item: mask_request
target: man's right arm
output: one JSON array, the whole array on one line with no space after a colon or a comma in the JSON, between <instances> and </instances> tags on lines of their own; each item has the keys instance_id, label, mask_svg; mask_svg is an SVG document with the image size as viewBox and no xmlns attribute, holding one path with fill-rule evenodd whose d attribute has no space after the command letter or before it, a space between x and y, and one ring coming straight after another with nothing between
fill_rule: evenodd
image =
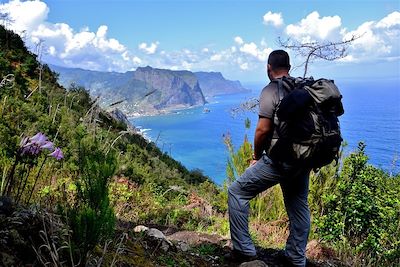
<instances>
[{"instance_id":1,"label":"man's right arm","mask_svg":"<svg viewBox=\"0 0 400 267\"><path fill-rule=\"evenodd\" d=\"M254 160L256 160L260 159L267 144L267 142L273 132L273 122L270 118L262 117L260 115L257 125L255 133L254 144Z\"/></svg>"},{"instance_id":2,"label":"man's right arm","mask_svg":"<svg viewBox=\"0 0 400 267\"><path fill-rule=\"evenodd\" d=\"M274 84L271 83L263 89L260 96L259 107L259 117L255 133L254 142L254 150L253 161L260 159L265 149L269 144L268 143L273 133L274 121L273 121L276 98Z\"/></svg>"}]
</instances>

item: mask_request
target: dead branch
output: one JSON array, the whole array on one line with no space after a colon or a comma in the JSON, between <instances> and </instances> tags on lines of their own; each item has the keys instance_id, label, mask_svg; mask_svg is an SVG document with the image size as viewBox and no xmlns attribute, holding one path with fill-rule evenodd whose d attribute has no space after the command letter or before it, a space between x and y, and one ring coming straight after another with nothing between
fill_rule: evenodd
<instances>
[{"instance_id":1,"label":"dead branch","mask_svg":"<svg viewBox=\"0 0 400 267\"><path fill-rule=\"evenodd\" d=\"M297 55L305 58L305 60L300 66L304 66L304 71L303 78L307 74L309 63L316 59L321 59L329 61L333 61L347 56L347 50L349 45L353 42L361 37L361 35L352 35L351 38L342 41L334 42L330 41L322 42L315 42L301 43L297 41L290 39L282 40L282 38L278 38L278 44L283 47L290 50L294 51Z\"/></svg>"}]
</instances>

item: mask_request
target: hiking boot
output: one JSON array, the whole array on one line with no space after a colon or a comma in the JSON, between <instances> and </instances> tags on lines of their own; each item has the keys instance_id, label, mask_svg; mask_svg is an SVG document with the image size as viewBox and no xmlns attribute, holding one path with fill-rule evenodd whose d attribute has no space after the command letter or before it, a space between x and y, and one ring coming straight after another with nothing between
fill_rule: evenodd
<instances>
[{"instance_id":1,"label":"hiking boot","mask_svg":"<svg viewBox=\"0 0 400 267\"><path fill-rule=\"evenodd\" d=\"M286 255L284 250L279 250L279 251L273 254L274 258L281 264L286 267L290 267L295 266L291 261Z\"/></svg>"},{"instance_id":2,"label":"hiking boot","mask_svg":"<svg viewBox=\"0 0 400 267\"><path fill-rule=\"evenodd\" d=\"M253 261L258 259L258 256L256 255L247 255L237 250L234 249L228 253L224 255L223 259L227 262L232 262L239 263Z\"/></svg>"}]
</instances>

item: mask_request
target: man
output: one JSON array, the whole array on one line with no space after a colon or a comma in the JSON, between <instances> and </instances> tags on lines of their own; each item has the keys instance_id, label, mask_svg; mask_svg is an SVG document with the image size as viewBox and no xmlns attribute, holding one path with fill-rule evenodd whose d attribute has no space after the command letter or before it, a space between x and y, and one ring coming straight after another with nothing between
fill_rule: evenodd
<instances>
[{"instance_id":1,"label":"man","mask_svg":"<svg viewBox=\"0 0 400 267\"><path fill-rule=\"evenodd\" d=\"M290 65L289 56L284 50L276 50L269 55L267 68L268 76L271 81L261 92L259 104L259 117L254 140L254 155L249 167L240 178L233 183L228 190L228 201L231 237L233 244L233 250L230 255L230 259L240 261L250 261L257 257L255 247L250 236L248 227L249 201L258 194L279 183L282 189L286 209L290 224L290 231L283 257L290 264L294 266L306 266L305 252L310 226L310 215L308 204L309 168L283 162L273 162L268 156L269 150L278 137L274 130L274 120L277 124L276 110L280 97L278 86L279 78L283 83L282 89L289 87L287 83L292 83L294 79L289 76Z\"/></svg>"}]
</instances>

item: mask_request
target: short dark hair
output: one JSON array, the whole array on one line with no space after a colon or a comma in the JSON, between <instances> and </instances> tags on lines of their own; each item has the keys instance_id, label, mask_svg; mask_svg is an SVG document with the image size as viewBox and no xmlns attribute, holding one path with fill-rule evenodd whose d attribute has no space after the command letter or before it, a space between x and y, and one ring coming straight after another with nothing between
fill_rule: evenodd
<instances>
[{"instance_id":1,"label":"short dark hair","mask_svg":"<svg viewBox=\"0 0 400 267\"><path fill-rule=\"evenodd\" d=\"M283 50L275 50L271 52L268 58L268 64L270 64L273 70L274 69L276 70L280 69L284 69L289 70L291 66L290 65L290 61L289 56L287 52Z\"/></svg>"}]
</instances>

